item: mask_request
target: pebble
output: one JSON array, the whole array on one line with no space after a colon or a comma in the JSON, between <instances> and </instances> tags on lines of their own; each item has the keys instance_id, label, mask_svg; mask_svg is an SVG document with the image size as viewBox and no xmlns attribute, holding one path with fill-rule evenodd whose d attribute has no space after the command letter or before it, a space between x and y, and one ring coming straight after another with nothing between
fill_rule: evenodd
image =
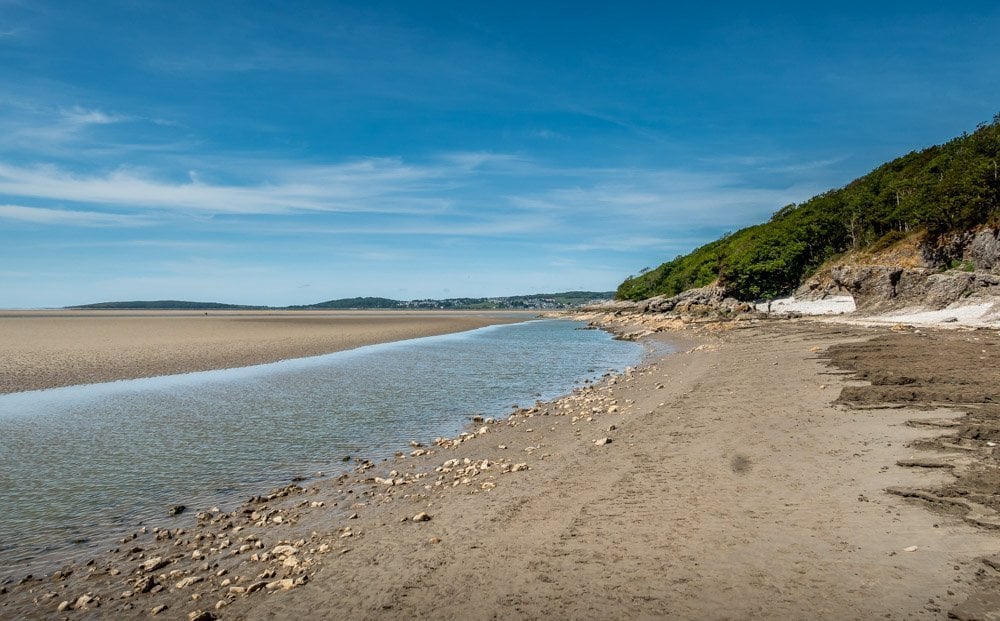
<instances>
[{"instance_id":1,"label":"pebble","mask_svg":"<svg viewBox=\"0 0 1000 621\"><path fill-rule=\"evenodd\" d=\"M289 590L298 586L305 582L305 575L296 579L286 578L270 582L266 584L266 590L275 590L279 589L284 590Z\"/></svg>"},{"instance_id":2,"label":"pebble","mask_svg":"<svg viewBox=\"0 0 1000 621\"><path fill-rule=\"evenodd\" d=\"M158 605L151 610L151 615L157 615L167 609L169 607L166 605Z\"/></svg>"},{"instance_id":3,"label":"pebble","mask_svg":"<svg viewBox=\"0 0 1000 621\"><path fill-rule=\"evenodd\" d=\"M193 584L200 582L204 580L201 576L190 576L179 581L175 585L175 589L183 589Z\"/></svg>"},{"instance_id":4,"label":"pebble","mask_svg":"<svg viewBox=\"0 0 1000 621\"><path fill-rule=\"evenodd\" d=\"M612 439L608 437L603 437L605 438L601 438L594 441L594 445L597 446L601 446L606 445L612 443Z\"/></svg>"},{"instance_id":5,"label":"pebble","mask_svg":"<svg viewBox=\"0 0 1000 621\"><path fill-rule=\"evenodd\" d=\"M165 566L169 563L160 557L154 557L146 561L140 566L143 571L148 572L152 572Z\"/></svg>"},{"instance_id":6,"label":"pebble","mask_svg":"<svg viewBox=\"0 0 1000 621\"><path fill-rule=\"evenodd\" d=\"M155 579L151 576L146 576L136 580L133 584L134 589L142 593L147 593L151 591L156 584Z\"/></svg>"},{"instance_id":7,"label":"pebble","mask_svg":"<svg viewBox=\"0 0 1000 621\"><path fill-rule=\"evenodd\" d=\"M910 546L903 549L904 552L914 552L918 550L918 546L912 545L914 546Z\"/></svg>"},{"instance_id":8,"label":"pebble","mask_svg":"<svg viewBox=\"0 0 1000 621\"><path fill-rule=\"evenodd\" d=\"M425 512L421 512L417 514L411 519L415 522L423 522L431 520L431 516Z\"/></svg>"},{"instance_id":9,"label":"pebble","mask_svg":"<svg viewBox=\"0 0 1000 621\"><path fill-rule=\"evenodd\" d=\"M278 545L272 550L272 554L279 556L288 556L296 554L299 550L297 548L291 545Z\"/></svg>"},{"instance_id":10,"label":"pebble","mask_svg":"<svg viewBox=\"0 0 1000 621\"><path fill-rule=\"evenodd\" d=\"M82 609L88 606L97 604L99 600L89 593L87 593L78 597L73 606L76 609Z\"/></svg>"}]
</instances>

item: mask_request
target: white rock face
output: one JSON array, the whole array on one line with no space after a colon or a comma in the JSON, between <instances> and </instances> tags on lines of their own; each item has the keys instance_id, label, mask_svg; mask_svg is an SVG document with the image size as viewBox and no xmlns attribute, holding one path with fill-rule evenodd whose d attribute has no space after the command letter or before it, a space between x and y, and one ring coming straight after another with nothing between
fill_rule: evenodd
<instances>
[{"instance_id":1,"label":"white rock face","mask_svg":"<svg viewBox=\"0 0 1000 621\"><path fill-rule=\"evenodd\" d=\"M780 298L767 303L759 303L755 305L757 311L777 314L799 313L805 315L834 315L844 313L853 313L857 308L853 297L848 295L834 296L821 300L799 300L794 297Z\"/></svg>"}]
</instances>

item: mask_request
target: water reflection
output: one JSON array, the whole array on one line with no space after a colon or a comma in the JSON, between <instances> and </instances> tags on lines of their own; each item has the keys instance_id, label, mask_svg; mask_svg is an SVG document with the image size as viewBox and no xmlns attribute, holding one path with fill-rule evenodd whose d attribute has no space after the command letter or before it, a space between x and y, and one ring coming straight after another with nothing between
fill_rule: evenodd
<instances>
[{"instance_id":1,"label":"water reflection","mask_svg":"<svg viewBox=\"0 0 1000 621\"><path fill-rule=\"evenodd\" d=\"M378 459L404 447L409 440L456 434L471 414L502 415L515 403L526 404L568 391L573 383L639 362L642 346L611 339L605 332L578 330L579 323L566 321L537 321L495 326L469 332L373 346L317 357L246 368L0 395L0 563L26 558L43 548L58 548L130 527L143 520L163 517L166 507L179 503L195 508L233 502L300 475L338 469L345 454Z\"/></svg>"}]
</instances>

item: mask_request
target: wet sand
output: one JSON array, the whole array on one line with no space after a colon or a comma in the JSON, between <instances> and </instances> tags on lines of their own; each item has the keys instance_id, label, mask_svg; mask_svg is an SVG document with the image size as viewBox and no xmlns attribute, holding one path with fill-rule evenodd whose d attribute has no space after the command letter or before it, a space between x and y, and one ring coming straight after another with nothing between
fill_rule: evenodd
<instances>
[{"instance_id":1,"label":"wet sand","mask_svg":"<svg viewBox=\"0 0 1000 621\"><path fill-rule=\"evenodd\" d=\"M262 364L285 359L319 355L367 345L468 330L493 324L521 321L532 315L524 313L421 312L221 311L213 312L175 311L0 311L0 393Z\"/></svg>"},{"instance_id":2,"label":"wet sand","mask_svg":"<svg viewBox=\"0 0 1000 621\"><path fill-rule=\"evenodd\" d=\"M997 572L980 559L1000 552L1000 537L958 512L929 510L927 502L886 490L937 489L954 481L949 469L911 466L941 434L940 419L963 414L912 400L892 403L852 398L870 383L855 375L867 361L871 368L912 367L900 353L922 347L928 367L947 368L973 351L956 340L981 336L998 342L993 333L957 333L911 343L915 331L791 321L730 325L722 331L684 329L648 337L671 340L685 350L550 403L515 410L509 418L476 422L464 436L406 448L413 453L384 464L361 463L341 479L306 481L249 501L231 513L205 512L184 522L165 520L160 529L130 534L116 550L54 576L10 581L0 596L0 616L66 617L147 618L155 609L166 618L281 619L402 619L811 618L943 619L983 594L985 572ZM979 353L994 362L992 345ZM875 347L864 347L871 338L885 339ZM934 383L933 369L920 376Z\"/></svg>"}]
</instances>

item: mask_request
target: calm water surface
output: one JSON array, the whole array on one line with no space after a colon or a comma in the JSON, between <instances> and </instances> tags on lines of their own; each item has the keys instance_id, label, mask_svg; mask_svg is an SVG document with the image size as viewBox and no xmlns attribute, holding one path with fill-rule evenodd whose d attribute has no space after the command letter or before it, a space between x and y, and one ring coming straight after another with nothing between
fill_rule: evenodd
<instances>
[{"instance_id":1,"label":"calm water surface","mask_svg":"<svg viewBox=\"0 0 1000 621\"><path fill-rule=\"evenodd\" d=\"M68 557L143 522L164 523L168 507L182 503L194 512L215 505L224 508L301 475L342 472L344 455L380 459L405 448L408 440L457 435L472 415L502 416L516 403L524 405L567 392L577 383L641 361L642 345L614 340L602 331L582 330L579 322L547 320L489 327L469 332L366 347L344 352L253 367L0 395L0 566L13 567L37 558Z\"/></svg>"}]
</instances>

